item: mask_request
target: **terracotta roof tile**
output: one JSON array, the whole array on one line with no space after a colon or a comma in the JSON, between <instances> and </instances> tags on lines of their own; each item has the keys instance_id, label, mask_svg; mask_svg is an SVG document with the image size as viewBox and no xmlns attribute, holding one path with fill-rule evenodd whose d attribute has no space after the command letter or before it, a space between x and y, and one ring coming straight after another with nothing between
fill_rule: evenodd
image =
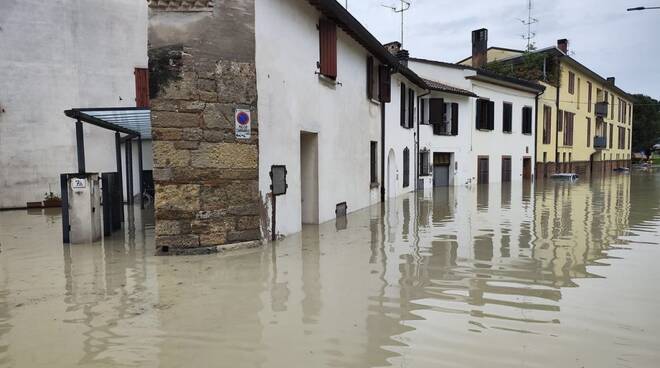
<instances>
[{"instance_id":1,"label":"terracotta roof tile","mask_svg":"<svg viewBox=\"0 0 660 368\"><path fill-rule=\"evenodd\" d=\"M208 11L212 11L214 4L214 0L147 0L150 8L161 11L176 11L185 12Z\"/></svg>"},{"instance_id":2,"label":"terracotta roof tile","mask_svg":"<svg viewBox=\"0 0 660 368\"><path fill-rule=\"evenodd\" d=\"M477 97L478 96L469 91L442 83L435 81L424 79L424 81L429 89L431 90L461 95L473 97Z\"/></svg>"}]
</instances>

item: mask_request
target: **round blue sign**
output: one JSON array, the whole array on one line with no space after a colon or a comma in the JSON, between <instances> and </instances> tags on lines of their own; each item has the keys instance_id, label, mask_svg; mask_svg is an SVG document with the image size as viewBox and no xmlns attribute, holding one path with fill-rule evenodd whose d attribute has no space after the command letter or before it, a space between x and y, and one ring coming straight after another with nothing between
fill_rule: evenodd
<instances>
[{"instance_id":1,"label":"round blue sign","mask_svg":"<svg viewBox=\"0 0 660 368\"><path fill-rule=\"evenodd\" d=\"M244 112L239 112L237 115L237 120L239 124L244 125L248 124L250 120L248 113Z\"/></svg>"}]
</instances>

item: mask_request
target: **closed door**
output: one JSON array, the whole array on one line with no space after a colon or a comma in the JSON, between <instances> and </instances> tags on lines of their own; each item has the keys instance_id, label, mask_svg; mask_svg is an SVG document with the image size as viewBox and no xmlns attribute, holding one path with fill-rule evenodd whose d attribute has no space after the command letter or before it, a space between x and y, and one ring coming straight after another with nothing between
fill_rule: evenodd
<instances>
[{"instance_id":1,"label":"closed door","mask_svg":"<svg viewBox=\"0 0 660 368\"><path fill-rule=\"evenodd\" d=\"M478 172L477 183L480 184L488 184L489 180L489 161L488 157L479 157L478 160Z\"/></svg>"},{"instance_id":2,"label":"closed door","mask_svg":"<svg viewBox=\"0 0 660 368\"><path fill-rule=\"evenodd\" d=\"M433 179L434 187L441 187L448 186L449 184L449 166L434 166L433 169Z\"/></svg>"},{"instance_id":3,"label":"closed door","mask_svg":"<svg viewBox=\"0 0 660 368\"><path fill-rule=\"evenodd\" d=\"M502 176L501 180L503 183L510 182L511 182L511 178L512 174L511 170L511 158L509 157L502 157Z\"/></svg>"},{"instance_id":4,"label":"closed door","mask_svg":"<svg viewBox=\"0 0 660 368\"><path fill-rule=\"evenodd\" d=\"M531 158L527 157L523 159L523 179L526 180L531 180L532 178L532 163Z\"/></svg>"}]
</instances>

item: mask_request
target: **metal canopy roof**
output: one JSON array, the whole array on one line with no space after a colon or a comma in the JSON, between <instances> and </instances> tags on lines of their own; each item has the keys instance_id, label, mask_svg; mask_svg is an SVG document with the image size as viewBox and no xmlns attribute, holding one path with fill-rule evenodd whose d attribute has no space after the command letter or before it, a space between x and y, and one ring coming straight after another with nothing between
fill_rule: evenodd
<instances>
[{"instance_id":1,"label":"metal canopy roof","mask_svg":"<svg viewBox=\"0 0 660 368\"><path fill-rule=\"evenodd\" d=\"M127 108L79 108L67 110L63 113L69 117L107 129L118 132L145 139L151 139L151 114L149 108L135 108L131 107Z\"/></svg>"}]
</instances>

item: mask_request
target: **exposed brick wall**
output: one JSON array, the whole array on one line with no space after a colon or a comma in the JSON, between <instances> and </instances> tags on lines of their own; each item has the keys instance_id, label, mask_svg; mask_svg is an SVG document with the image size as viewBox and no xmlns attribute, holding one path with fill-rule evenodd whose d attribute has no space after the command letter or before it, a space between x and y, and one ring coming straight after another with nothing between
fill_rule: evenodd
<instances>
[{"instance_id":1,"label":"exposed brick wall","mask_svg":"<svg viewBox=\"0 0 660 368\"><path fill-rule=\"evenodd\" d=\"M152 65L167 65L166 77L156 75L151 78L164 81L157 89L157 96L152 96L152 122L156 224L156 247L160 254L193 253L215 251L222 245L261 239L258 182L258 129L255 62L253 53L236 55L232 47L221 42L222 33L214 31L225 23L220 17L231 17L231 21L240 22L242 29L236 29L244 39L243 50L255 49L249 42L254 43L254 1L236 1L244 7L232 16L236 3L229 9L222 9L208 15L202 28L199 19L193 19L188 30L189 15L181 14L179 26L183 35L176 45L161 46L149 53L172 60L151 60ZM236 140L235 135L234 112L238 108L251 110L252 120L252 137L248 140ZM157 40L159 29L150 29L150 35ZM229 7L225 2L217 2L216 7Z\"/></svg>"}]
</instances>

